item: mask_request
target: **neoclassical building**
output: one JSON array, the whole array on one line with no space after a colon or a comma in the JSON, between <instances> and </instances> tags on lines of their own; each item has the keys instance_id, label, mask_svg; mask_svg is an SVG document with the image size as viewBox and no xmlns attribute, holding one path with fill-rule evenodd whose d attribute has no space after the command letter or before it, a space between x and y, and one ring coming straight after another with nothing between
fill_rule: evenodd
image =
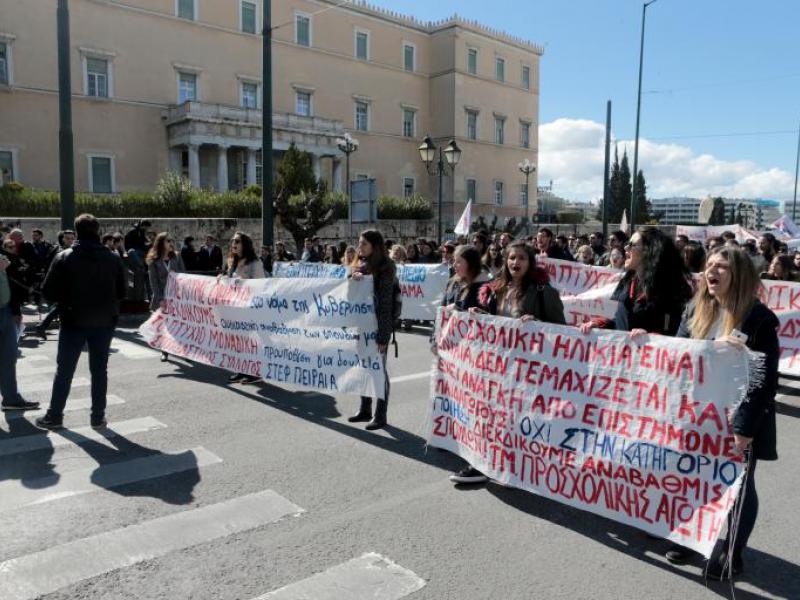
<instances>
[{"instance_id":1,"label":"neoclassical building","mask_svg":"<svg viewBox=\"0 0 800 600\"><path fill-rule=\"evenodd\" d=\"M350 179L374 178L379 192L400 196L417 192L436 199L438 179L427 172L417 149L426 134L442 147L454 138L462 150L461 162L444 178L445 222L452 223L469 197L475 201L475 213L522 216L530 192L530 213L535 213L536 173L527 186L517 164L526 159L538 163L539 63L542 47L457 17L430 24L360 2L341 4L330 0L273 0L273 157L276 164L291 142L313 154L316 172L334 189L345 189L344 156L335 142L347 131L361 143L350 159ZM104 193L151 188L166 170L180 171L195 185L220 190L239 189L261 178L261 0L71 0L71 53L76 176L76 189ZM58 141L56 1L4 0L0 4L0 171L5 179L44 189L58 189Z\"/></svg>"}]
</instances>

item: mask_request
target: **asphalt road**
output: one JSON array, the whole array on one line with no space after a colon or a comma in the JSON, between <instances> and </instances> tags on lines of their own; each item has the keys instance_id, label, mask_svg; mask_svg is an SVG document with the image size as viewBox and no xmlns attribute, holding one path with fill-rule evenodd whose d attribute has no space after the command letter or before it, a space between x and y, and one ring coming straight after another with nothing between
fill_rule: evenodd
<instances>
[{"instance_id":1,"label":"asphalt road","mask_svg":"<svg viewBox=\"0 0 800 600\"><path fill-rule=\"evenodd\" d=\"M157 353L142 345L133 329L119 330L110 362L110 430L101 436L88 429L88 365L83 357L65 417L67 432L45 435L29 424L35 415L0 418L0 598L95 599L246 600L268 598L458 600L509 599L658 599L731 597L728 583L703 583L700 563L675 568L662 559L667 543L655 541L630 528L522 491L494 485L455 489L446 476L463 463L448 453L426 448L421 435L429 391L427 332L399 333L400 358L390 357L392 384L388 429L373 433L346 421L359 400L268 385L228 386L226 372L176 359L161 364ZM746 557L746 572L737 584L736 598L800 598L800 552L797 545L800 438L800 391L783 388L779 408L779 462L760 463L757 478L762 511ZM27 398L47 402L55 364L56 340L43 343L25 339L18 377ZM784 383L800 388L800 381Z\"/></svg>"}]
</instances>

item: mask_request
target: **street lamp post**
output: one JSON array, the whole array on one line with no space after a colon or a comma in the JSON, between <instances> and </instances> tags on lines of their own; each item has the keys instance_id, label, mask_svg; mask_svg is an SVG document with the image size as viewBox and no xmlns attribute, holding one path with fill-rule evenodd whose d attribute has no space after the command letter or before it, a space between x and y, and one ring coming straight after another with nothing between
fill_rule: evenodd
<instances>
[{"instance_id":1,"label":"street lamp post","mask_svg":"<svg viewBox=\"0 0 800 600\"><path fill-rule=\"evenodd\" d=\"M633 170L633 180L632 185L630 231L634 231L636 222L636 202L637 194L638 162L639 134L640 124L641 95L643 62L643 54L644 44L646 11L647 7L658 0L651 0L643 4L640 48L637 103Z\"/></svg>"},{"instance_id":2,"label":"street lamp post","mask_svg":"<svg viewBox=\"0 0 800 600\"><path fill-rule=\"evenodd\" d=\"M526 230L529 234L530 225L529 224L529 178L531 173L535 172L536 168L527 158L518 164L518 168L525 176L525 208Z\"/></svg>"},{"instance_id":3,"label":"street lamp post","mask_svg":"<svg viewBox=\"0 0 800 600\"><path fill-rule=\"evenodd\" d=\"M352 137L349 133L345 133L342 138L338 138L336 142L339 150L345 154L346 158L346 194L348 201L349 226L348 237L352 239L352 225L353 221L352 214L352 202L350 186L350 155L358 149L359 144L358 140Z\"/></svg>"},{"instance_id":4,"label":"street lamp post","mask_svg":"<svg viewBox=\"0 0 800 600\"><path fill-rule=\"evenodd\" d=\"M425 165L428 173L438 175L438 243L442 243L443 237L443 218L442 214L443 210L443 177L447 174L445 170L449 167L451 173L453 172L461 157L461 151L454 140L451 140L446 147L436 147L429 136L426 136L418 149L420 154L421 159ZM436 159L435 167L435 171L430 170L433 164ZM437 151L438 149L438 160L436 160Z\"/></svg>"},{"instance_id":5,"label":"street lamp post","mask_svg":"<svg viewBox=\"0 0 800 600\"><path fill-rule=\"evenodd\" d=\"M59 0L57 7L58 80L59 102L59 160L60 182L61 212L61 223L62 229L71 229L74 225L75 212L74 189L74 156L71 101L70 40L70 32L68 0Z\"/></svg>"}]
</instances>

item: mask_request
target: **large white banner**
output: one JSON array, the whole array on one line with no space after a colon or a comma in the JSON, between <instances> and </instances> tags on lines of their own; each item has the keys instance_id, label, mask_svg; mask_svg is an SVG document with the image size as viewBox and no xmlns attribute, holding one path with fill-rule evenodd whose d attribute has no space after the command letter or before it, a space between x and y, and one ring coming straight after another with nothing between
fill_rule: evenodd
<instances>
[{"instance_id":1,"label":"large white banner","mask_svg":"<svg viewBox=\"0 0 800 600\"><path fill-rule=\"evenodd\" d=\"M547 270L551 285L559 291L564 308L565 319L568 325L577 325L595 318L611 319L615 315L618 303L610 298L625 272L616 269L586 265L576 262L560 260L543 257L538 257L536 262Z\"/></svg>"},{"instance_id":2,"label":"large white banner","mask_svg":"<svg viewBox=\"0 0 800 600\"><path fill-rule=\"evenodd\" d=\"M139 330L150 346L180 357L240 373L257 376L271 382L289 384L311 389L381 398L384 394L384 365L376 344L377 328L371 277L361 281L326 279L282 279L232 280L172 273L168 283L164 307L156 312Z\"/></svg>"},{"instance_id":3,"label":"large white banner","mask_svg":"<svg viewBox=\"0 0 800 600\"><path fill-rule=\"evenodd\" d=\"M735 233L737 242L742 243L749 239L758 240L757 233L751 231L737 224L710 226L706 225L694 226L686 226L680 225L676 226L676 236L681 235L685 235L691 240L705 242L708 238L721 236L724 232L729 231Z\"/></svg>"},{"instance_id":4,"label":"large white banner","mask_svg":"<svg viewBox=\"0 0 800 600\"><path fill-rule=\"evenodd\" d=\"M748 385L748 353L711 342L651 336L637 344L627 333L604 331L583 335L576 328L440 309L436 325L437 357L434 362L426 437L430 445L452 451L495 480L643 529L709 556L739 490L744 462L736 453L729 417Z\"/></svg>"},{"instance_id":5,"label":"large white banner","mask_svg":"<svg viewBox=\"0 0 800 600\"><path fill-rule=\"evenodd\" d=\"M760 295L763 303L775 313L779 320L778 336L780 347L779 373L800 376L800 283L796 282L766 280L762 282L764 287Z\"/></svg>"},{"instance_id":6,"label":"large white banner","mask_svg":"<svg viewBox=\"0 0 800 600\"><path fill-rule=\"evenodd\" d=\"M401 319L434 321L438 306L440 306L449 277L449 266L442 264L407 264L397 266L397 275L400 285L403 304L402 303ZM324 278L345 279L349 275L345 266L320 263L298 263L276 262L273 266L273 277L298 278Z\"/></svg>"}]
</instances>

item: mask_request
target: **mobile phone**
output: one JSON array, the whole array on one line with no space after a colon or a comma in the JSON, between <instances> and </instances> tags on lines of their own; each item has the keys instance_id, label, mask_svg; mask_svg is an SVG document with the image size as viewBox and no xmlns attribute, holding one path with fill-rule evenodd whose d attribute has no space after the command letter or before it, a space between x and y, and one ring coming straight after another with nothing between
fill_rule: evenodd
<instances>
[{"instance_id":1,"label":"mobile phone","mask_svg":"<svg viewBox=\"0 0 800 600\"><path fill-rule=\"evenodd\" d=\"M730 335L735 338L738 339L744 343L746 343L748 339L748 335L734 328L731 332Z\"/></svg>"}]
</instances>

